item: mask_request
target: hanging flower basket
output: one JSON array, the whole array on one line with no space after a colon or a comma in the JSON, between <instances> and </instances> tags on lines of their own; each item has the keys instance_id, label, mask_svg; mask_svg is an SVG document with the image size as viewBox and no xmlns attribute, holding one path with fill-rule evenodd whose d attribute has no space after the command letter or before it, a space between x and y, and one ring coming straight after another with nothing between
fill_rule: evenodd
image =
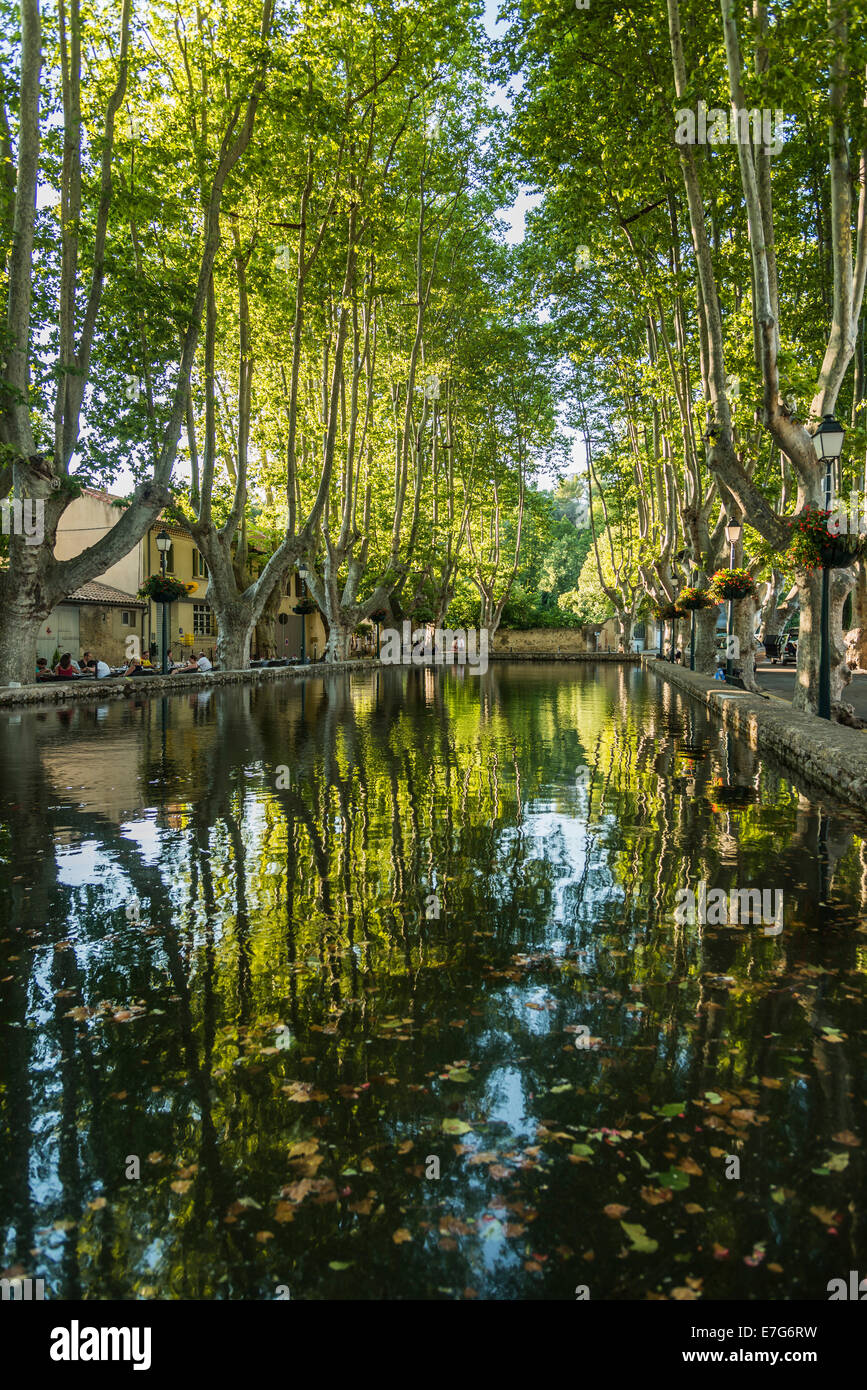
<instances>
[{"instance_id":1,"label":"hanging flower basket","mask_svg":"<svg viewBox=\"0 0 867 1390\"><path fill-rule=\"evenodd\" d=\"M293 612L298 615L307 615L316 611L316 604L308 599L304 599L298 604L293 607Z\"/></svg>"},{"instance_id":2,"label":"hanging flower basket","mask_svg":"<svg viewBox=\"0 0 867 1390\"><path fill-rule=\"evenodd\" d=\"M752 574L745 568L719 569L712 577L710 582L709 591L718 602L731 600L735 601L748 597L757 596L757 589Z\"/></svg>"},{"instance_id":3,"label":"hanging flower basket","mask_svg":"<svg viewBox=\"0 0 867 1390\"><path fill-rule=\"evenodd\" d=\"M140 597L147 598L159 603L169 603L186 598L197 586L193 584L187 584L170 575L155 574L149 577L138 591Z\"/></svg>"},{"instance_id":4,"label":"hanging flower basket","mask_svg":"<svg viewBox=\"0 0 867 1390\"><path fill-rule=\"evenodd\" d=\"M690 586L684 588L677 598L676 605L682 611L689 612L709 609L717 606L719 600L707 590Z\"/></svg>"},{"instance_id":5,"label":"hanging flower basket","mask_svg":"<svg viewBox=\"0 0 867 1390\"><path fill-rule=\"evenodd\" d=\"M791 562L796 567L811 573L816 567L827 568L845 567L864 552L864 538L858 535L846 534L835 535L828 530L828 520L832 513L825 509L815 509L807 506L801 515L789 523L792 535L787 554Z\"/></svg>"},{"instance_id":6,"label":"hanging flower basket","mask_svg":"<svg viewBox=\"0 0 867 1390\"><path fill-rule=\"evenodd\" d=\"M388 615L386 609L380 609L370 614L371 621L379 625Z\"/></svg>"},{"instance_id":7,"label":"hanging flower basket","mask_svg":"<svg viewBox=\"0 0 867 1390\"><path fill-rule=\"evenodd\" d=\"M678 604L669 602L657 606L657 616L664 621L668 622L683 616L683 611Z\"/></svg>"}]
</instances>

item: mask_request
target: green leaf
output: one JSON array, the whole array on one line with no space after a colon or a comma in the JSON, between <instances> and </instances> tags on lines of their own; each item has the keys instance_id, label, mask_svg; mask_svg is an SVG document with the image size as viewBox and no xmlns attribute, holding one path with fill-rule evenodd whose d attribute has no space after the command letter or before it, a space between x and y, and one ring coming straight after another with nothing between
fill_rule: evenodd
<instances>
[{"instance_id":1,"label":"green leaf","mask_svg":"<svg viewBox=\"0 0 867 1390\"><path fill-rule=\"evenodd\" d=\"M654 1253L658 1248L658 1242L647 1236L645 1228L639 1224L631 1224L621 1221L620 1225L631 1242L631 1250L638 1253Z\"/></svg>"},{"instance_id":2,"label":"green leaf","mask_svg":"<svg viewBox=\"0 0 867 1390\"><path fill-rule=\"evenodd\" d=\"M473 1078L470 1070L466 1068L460 1068L449 1071L448 1080L453 1082L462 1083L466 1083L471 1082Z\"/></svg>"},{"instance_id":3,"label":"green leaf","mask_svg":"<svg viewBox=\"0 0 867 1390\"><path fill-rule=\"evenodd\" d=\"M471 1132L471 1126L460 1119L453 1118L449 1118L442 1121L442 1129L444 1133L458 1135L462 1135Z\"/></svg>"},{"instance_id":4,"label":"green leaf","mask_svg":"<svg viewBox=\"0 0 867 1390\"><path fill-rule=\"evenodd\" d=\"M350 1268L354 1263L354 1261L335 1261L337 1260L329 1262L329 1269L336 1271L341 1271Z\"/></svg>"},{"instance_id":5,"label":"green leaf","mask_svg":"<svg viewBox=\"0 0 867 1390\"><path fill-rule=\"evenodd\" d=\"M848 1165L850 1156L848 1152L842 1153L835 1153L826 1160L826 1166L832 1172L841 1172L845 1170Z\"/></svg>"},{"instance_id":6,"label":"green leaf","mask_svg":"<svg viewBox=\"0 0 867 1390\"><path fill-rule=\"evenodd\" d=\"M713 1105L718 1105L723 1103L723 1097L718 1093L714 1091L708 1091L704 1093L706 1101Z\"/></svg>"},{"instance_id":7,"label":"green leaf","mask_svg":"<svg viewBox=\"0 0 867 1390\"><path fill-rule=\"evenodd\" d=\"M571 1150L572 1154L587 1157L593 1157L595 1150L590 1146L583 1143L573 1143Z\"/></svg>"},{"instance_id":8,"label":"green leaf","mask_svg":"<svg viewBox=\"0 0 867 1390\"><path fill-rule=\"evenodd\" d=\"M674 1190L683 1190L689 1186L689 1175L678 1170L670 1170L659 1175L659 1182L662 1187Z\"/></svg>"},{"instance_id":9,"label":"green leaf","mask_svg":"<svg viewBox=\"0 0 867 1390\"><path fill-rule=\"evenodd\" d=\"M661 1107L656 1107L656 1113L662 1116L669 1118L683 1114L685 1103L671 1103Z\"/></svg>"},{"instance_id":10,"label":"green leaf","mask_svg":"<svg viewBox=\"0 0 867 1390\"><path fill-rule=\"evenodd\" d=\"M650 1171L651 1166L641 1153L637 1152L635 1155L643 1169L647 1171Z\"/></svg>"}]
</instances>

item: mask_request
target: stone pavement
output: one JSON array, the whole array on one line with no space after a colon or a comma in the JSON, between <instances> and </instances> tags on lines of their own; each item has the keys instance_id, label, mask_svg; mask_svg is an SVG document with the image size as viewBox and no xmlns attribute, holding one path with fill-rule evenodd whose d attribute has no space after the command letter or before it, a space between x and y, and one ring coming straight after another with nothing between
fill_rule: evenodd
<instances>
[{"instance_id":1,"label":"stone pavement","mask_svg":"<svg viewBox=\"0 0 867 1390\"><path fill-rule=\"evenodd\" d=\"M770 694L790 702L793 698L796 671L794 667L775 667L767 663L757 663L756 668L757 681L761 689ZM842 693L842 703L852 705L856 714L862 718L867 719L867 673L858 672Z\"/></svg>"}]
</instances>

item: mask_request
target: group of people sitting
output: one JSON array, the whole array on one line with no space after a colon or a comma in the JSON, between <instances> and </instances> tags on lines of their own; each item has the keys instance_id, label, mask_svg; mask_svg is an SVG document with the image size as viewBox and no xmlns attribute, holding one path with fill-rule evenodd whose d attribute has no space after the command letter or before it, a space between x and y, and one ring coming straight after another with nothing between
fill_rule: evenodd
<instances>
[{"instance_id":1,"label":"group of people sitting","mask_svg":"<svg viewBox=\"0 0 867 1390\"><path fill-rule=\"evenodd\" d=\"M168 670L173 673L201 671L206 672L212 670L213 666L204 651L200 651L197 658L191 653L185 662L178 663L174 662L171 649L168 650L167 657Z\"/></svg>"},{"instance_id":2,"label":"group of people sitting","mask_svg":"<svg viewBox=\"0 0 867 1390\"><path fill-rule=\"evenodd\" d=\"M74 660L69 652L63 653L55 667L50 667L47 658L41 657L36 660L36 681L54 677L65 679L77 679L83 677L98 679L111 676L111 669L106 662L87 651L83 653L80 663Z\"/></svg>"},{"instance_id":3,"label":"group of people sitting","mask_svg":"<svg viewBox=\"0 0 867 1390\"><path fill-rule=\"evenodd\" d=\"M63 679L73 680L85 677L103 679L121 672L114 672L106 662L85 651L80 662L73 659L70 652L63 653L56 665L52 668L45 657L36 658L36 680ZM196 657L192 654L185 662L175 663L169 650L167 666L170 673L211 671L213 665L203 650ZM122 669L123 676L134 676L157 670L149 661L134 657Z\"/></svg>"}]
</instances>

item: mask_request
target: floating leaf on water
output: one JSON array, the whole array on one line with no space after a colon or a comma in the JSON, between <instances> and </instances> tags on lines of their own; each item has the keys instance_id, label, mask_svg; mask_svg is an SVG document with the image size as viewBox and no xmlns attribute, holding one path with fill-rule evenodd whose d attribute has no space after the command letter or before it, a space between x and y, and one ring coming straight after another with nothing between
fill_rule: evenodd
<instances>
[{"instance_id":1,"label":"floating leaf on water","mask_svg":"<svg viewBox=\"0 0 867 1390\"><path fill-rule=\"evenodd\" d=\"M659 1182L661 1186L675 1190L683 1190L689 1186L689 1178L687 1174L676 1169L673 1169L659 1174Z\"/></svg>"},{"instance_id":2,"label":"floating leaf on water","mask_svg":"<svg viewBox=\"0 0 867 1390\"><path fill-rule=\"evenodd\" d=\"M355 1261L338 1261L336 1260L329 1262L329 1268L334 1271L342 1271L351 1268Z\"/></svg>"},{"instance_id":3,"label":"floating leaf on water","mask_svg":"<svg viewBox=\"0 0 867 1390\"><path fill-rule=\"evenodd\" d=\"M442 1121L442 1129L444 1133L461 1135L470 1132L472 1126L459 1119L453 1118L449 1118Z\"/></svg>"},{"instance_id":4,"label":"floating leaf on water","mask_svg":"<svg viewBox=\"0 0 867 1390\"><path fill-rule=\"evenodd\" d=\"M723 1103L723 1097L714 1091L708 1091L703 1094L705 1094L705 1098L711 1105L719 1105Z\"/></svg>"},{"instance_id":5,"label":"floating leaf on water","mask_svg":"<svg viewBox=\"0 0 867 1390\"><path fill-rule=\"evenodd\" d=\"M631 1251L639 1253L654 1253L658 1248L658 1241L648 1237L645 1228L639 1224L632 1224L621 1221L621 1226L631 1243Z\"/></svg>"},{"instance_id":6,"label":"floating leaf on water","mask_svg":"<svg viewBox=\"0 0 867 1390\"><path fill-rule=\"evenodd\" d=\"M471 1082L473 1078L470 1070L466 1068L461 1068L452 1070L448 1073L448 1080L457 1083L466 1083Z\"/></svg>"},{"instance_id":7,"label":"floating leaf on water","mask_svg":"<svg viewBox=\"0 0 867 1390\"><path fill-rule=\"evenodd\" d=\"M836 1153L829 1157L826 1163L827 1169L833 1172L841 1172L845 1170L849 1162L850 1154L845 1153Z\"/></svg>"}]
</instances>

